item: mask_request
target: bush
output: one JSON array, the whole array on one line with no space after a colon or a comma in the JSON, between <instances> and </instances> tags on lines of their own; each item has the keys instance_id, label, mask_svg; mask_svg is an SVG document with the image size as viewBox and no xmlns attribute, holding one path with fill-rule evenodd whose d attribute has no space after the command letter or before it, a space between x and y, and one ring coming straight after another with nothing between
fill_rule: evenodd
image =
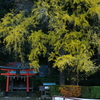
<instances>
[{"instance_id":1,"label":"bush","mask_svg":"<svg viewBox=\"0 0 100 100\"><path fill-rule=\"evenodd\" d=\"M60 91L59 89L60 85L54 85L50 86L50 95L52 96L56 95L57 96L61 96Z\"/></svg>"},{"instance_id":2,"label":"bush","mask_svg":"<svg viewBox=\"0 0 100 100\"><path fill-rule=\"evenodd\" d=\"M91 96L89 97L94 98L98 99L99 98L100 100L100 86L91 86Z\"/></svg>"},{"instance_id":3,"label":"bush","mask_svg":"<svg viewBox=\"0 0 100 100\"><path fill-rule=\"evenodd\" d=\"M50 92L51 96L55 96L54 95L58 96L73 97L78 97L92 99L99 99L100 97L100 86L81 86L67 85L61 85L63 86L57 85L53 85L55 86L50 86Z\"/></svg>"},{"instance_id":4,"label":"bush","mask_svg":"<svg viewBox=\"0 0 100 100\"><path fill-rule=\"evenodd\" d=\"M80 86L70 85L61 85L63 86L59 87L60 91L61 94L66 97L79 97L81 94L81 87Z\"/></svg>"},{"instance_id":5,"label":"bush","mask_svg":"<svg viewBox=\"0 0 100 100\"><path fill-rule=\"evenodd\" d=\"M81 97L86 98L96 99L100 98L100 86L82 86Z\"/></svg>"},{"instance_id":6,"label":"bush","mask_svg":"<svg viewBox=\"0 0 100 100\"><path fill-rule=\"evenodd\" d=\"M82 98L90 98L90 97L91 93L90 95L91 87L89 86L82 86L81 95Z\"/></svg>"}]
</instances>

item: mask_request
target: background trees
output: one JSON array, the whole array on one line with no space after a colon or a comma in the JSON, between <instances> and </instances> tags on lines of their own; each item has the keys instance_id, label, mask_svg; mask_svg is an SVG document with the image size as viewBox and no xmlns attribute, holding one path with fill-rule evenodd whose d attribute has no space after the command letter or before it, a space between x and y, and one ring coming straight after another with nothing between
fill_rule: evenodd
<instances>
[{"instance_id":1,"label":"background trees","mask_svg":"<svg viewBox=\"0 0 100 100\"><path fill-rule=\"evenodd\" d=\"M38 1L34 2L34 7L32 11L27 15L23 12L18 12L20 13L16 14L14 12L6 14L4 18L1 19L0 28L0 35L2 39L3 37L3 42L8 50L12 52L15 52L16 56L16 57L21 58L21 61L25 61L25 59L26 59L31 62L30 65L36 67L38 70L39 66L39 57L42 56L46 56L48 57L48 61L53 61L53 67L57 67L61 72L60 75L61 80L65 80L64 77L64 71L70 69L71 76L76 78L73 78L77 80L80 73L80 72L84 72L88 73L91 72L95 72L97 69L93 56L95 52L95 49L99 51L100 46L99 41L100 41L99 36L99 23L100 15L99 11L100 9L99 0L87 0L57 0L36 0ZM76 84L75 81L77 81L72 79L71 77L72 84ZM61 83L59 84L64 84L64 81L60 81Z\"/></svg>"}]
</instances>

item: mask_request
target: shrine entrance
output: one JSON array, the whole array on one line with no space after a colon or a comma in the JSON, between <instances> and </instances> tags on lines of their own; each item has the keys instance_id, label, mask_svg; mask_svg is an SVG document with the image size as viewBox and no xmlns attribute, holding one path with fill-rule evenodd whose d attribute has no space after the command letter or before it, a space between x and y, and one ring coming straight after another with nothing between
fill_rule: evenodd
<instances>
[{"instance_id":1,"label":"shrine entrance","mask_svg":"<svg viewBox=\"0 0 100 100\"><path fill-rule=\"evenodd\" d=\"M24 63L23 65L23 63L19 63L15 62L16 63L10 63L6 66L0 66L0 69L6 71L6 73L1 73L1 75L5 75L6 77L6 96L8 96L8 92L11 91L19 91L26 90L27 96L29 95L29 91L33 91L33 86L30 81L31 77L32 76L36 74L37 73L34 68L30 68L29 65Z\"/></svg>"},{"instance_id":2,"label":"shrine entrance","mask_svg":"<svg viewBox=\"0 0 100 100\"><path fill-rule=\"evenodd\" d=\"M13 92L14 91L26 91L26 77L24 76L15 76L17 77L13 76L10 76L9 87L9 91ZM31 81L31 77L29 77L29 91L33 91L33 85Z\"/></svg>"}]
</instances>

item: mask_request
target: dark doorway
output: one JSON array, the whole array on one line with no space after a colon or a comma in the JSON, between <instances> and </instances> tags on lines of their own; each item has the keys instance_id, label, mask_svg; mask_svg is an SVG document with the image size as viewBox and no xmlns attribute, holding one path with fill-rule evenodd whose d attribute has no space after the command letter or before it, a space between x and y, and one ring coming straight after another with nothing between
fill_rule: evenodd
<instances>
[{"instance_id":1,"label":"dark doorway","mask_svg":"<svg viewBox=\"0 0 100 100\"><path fill-rule=\"evenodd\" d=\"M26 91L26 77L24 76L12 76L10 77L10 81L9 90L12 91ZM29 80L29 87L30 91L33 91L33 83L32 85L31 80Z\"/></svg>"}]
</instances>

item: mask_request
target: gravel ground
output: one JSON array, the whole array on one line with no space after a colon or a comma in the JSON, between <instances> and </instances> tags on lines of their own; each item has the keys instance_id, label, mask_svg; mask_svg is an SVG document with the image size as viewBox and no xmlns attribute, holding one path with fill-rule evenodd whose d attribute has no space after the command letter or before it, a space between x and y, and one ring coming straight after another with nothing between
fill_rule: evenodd
<instances>
[{"instance_id":1,"label":"gravel ground","mask_svg":"<svg viewBox=\"0 0 100 100\"><path fill-rule=\"evenodd\" d=\"M30 98L26 97L26 92L22 91L18 91L20 92L14 92L8 93L8 98L4 96L2 97L0 97L0 100L52 100L51 97L47 96L44 96L44 95L40 97L40 95L35 93L31 93L30 92L29 97Z\"/></svg>"},{"instance_id":2,"label":"gravel ground","mask_svg":"<svg viewBox=\"0 0 100 100\"><path fill-rule=\"evenodd\" d=\"M7 97L1 97L0 100L39 100L38 98L34 98L30 97L32 98L20 97L11 97L5 98Z\"/></svg>"},{"instance_id":3,"label":"gravel ground","mask_svg":"<svg viewBox=\"0 0 100 100\"><path fill-rule=\"evenodd\" d=\"M4 97L0 97L0 100L52 100L51 97L43 98L39 97L41 98L36 97L38 98L32 97L28 98L24 97L7 97L9 98Z\"/></svg>"}]
</instances>

